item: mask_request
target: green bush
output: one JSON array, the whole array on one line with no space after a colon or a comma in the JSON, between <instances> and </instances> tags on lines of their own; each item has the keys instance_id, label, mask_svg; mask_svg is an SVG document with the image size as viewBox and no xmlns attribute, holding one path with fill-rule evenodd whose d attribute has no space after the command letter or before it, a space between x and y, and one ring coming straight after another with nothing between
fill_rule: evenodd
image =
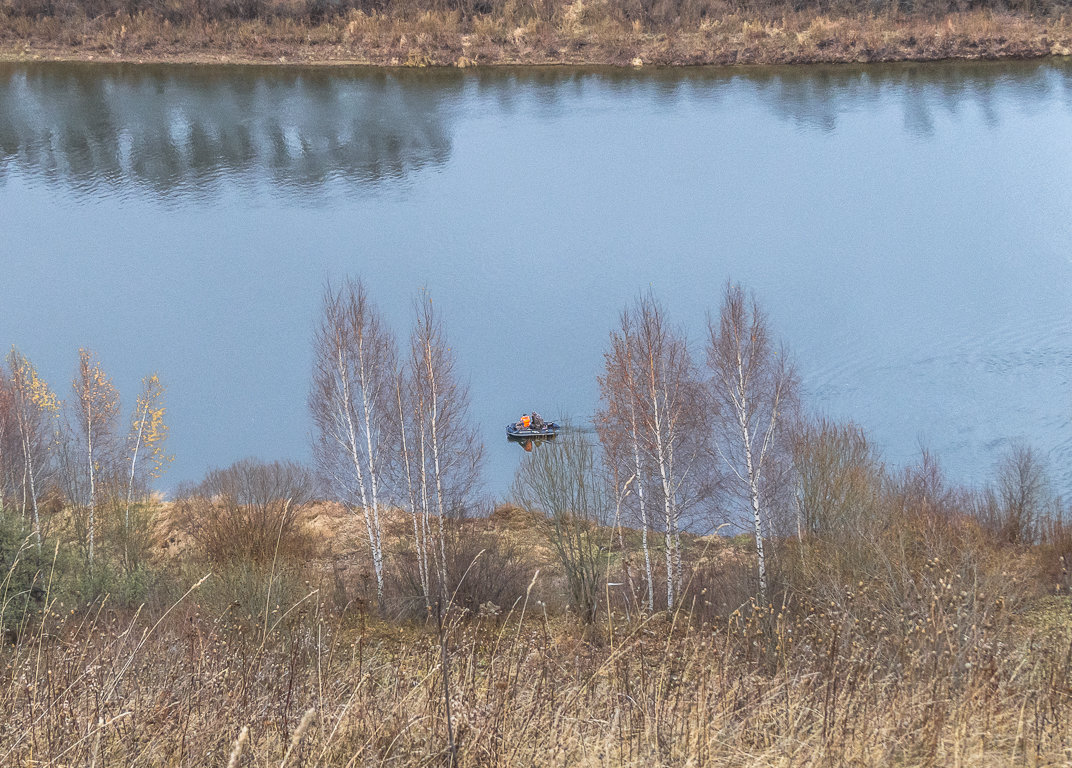
<instances>
[{"instance_id":1,"label":"green bush","mask_svg":"<svg viewBox=\"0 0 1072 768\"><path fill-rule=\"evenodd\" d=\"M37 613L44 601L48 577L49 563L37 545L33 535L21 521L0 513L0 628L6 637L13 639L22 631L30 617Z\"/></svg>"}]
</instances>

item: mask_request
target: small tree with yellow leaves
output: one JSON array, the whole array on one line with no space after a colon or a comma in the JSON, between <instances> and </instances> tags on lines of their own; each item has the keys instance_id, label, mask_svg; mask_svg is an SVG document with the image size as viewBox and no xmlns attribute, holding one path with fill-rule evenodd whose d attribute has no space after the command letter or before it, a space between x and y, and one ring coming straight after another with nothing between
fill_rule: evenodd
<instances>
[{"instance_id":1,"label":"small tree with yellow leaves","mask_svg":"<svg viewBox=\"0 0 1072 768\"><path fill-rule=\"evenodd\" d=\"M86 494L76 501L76 506L84 513L87 562L91 567L94 561L100 490L102 485L115 477L117 453L118 417L120 410L119 394L111 379L106 375L99 361L92 352L83 348L79 350L79 363L78 374L72 382L74 397L73 408L81 457L82 470L78 475Z\"/></svg>"},{"instance_id":2,"label":"small tree with yellow leaves","mask_svg":"<svg viewBox=\"0 0 1072 768\"><path fill-rule=\"evenodd\" d=\"M51 449L54 445L60 408L59 400L28 359L13 347L8 356L8 364L10 379L10 393L19 453L20 472L16 479L23 519L32 515L32 527L37 548L41 547L42 533L39 502L42 489L51 469Z\"/></svg>"},{"instance_id":3,"label":"small tree with yellow leaves","mask_svg":"<svg viewBox=\"0 0 1072 768\"><path fill-rule=\"evenodd\" d=\"M133 546L141 527L135 525L136 504L148 495L151 481L160 477L173 457L166 453L166 441L168 434L168 427L164 419L166 411L164 401L165 389L158 375L154 373L143 378L140 392L132 415L125 457L129 467L126 477L125 500L121 533L125 561L129 567L135 559L135 554L140 548Z\"/></svg>"}]
</instances>

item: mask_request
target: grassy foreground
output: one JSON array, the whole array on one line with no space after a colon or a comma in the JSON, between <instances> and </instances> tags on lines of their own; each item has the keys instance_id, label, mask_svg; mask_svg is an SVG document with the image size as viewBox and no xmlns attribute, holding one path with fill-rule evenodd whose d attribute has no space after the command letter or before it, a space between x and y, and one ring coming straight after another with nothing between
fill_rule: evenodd
<instances>
[{"instance_id":1,"label":"grassy foreground","mask_svg":"<svg viewBox=\"0 0 1072 768\"><path fill-rule=\"evenodd\" d=\"M454 602L441 623L417 610L384 618L346 593L360 559L355 521L320 514L308 530L330 532L334 554L259 571L216 565L173 551L163 580L144 605L105 596L71 606L53 566L45 568L43 611L0 649L0 764L7 766L418 766L451 764L446 701L459 766L1065 765L1072 755L1072 602L1037 582L1037 551L980 544L974 526L904 541L899 572L819 590L806 569L795 574L775 605L719 606L731 590L734 566L749 571L748 542L691 538L687 544L698 562L688 600L675 613L629 614L621 603L586 628L554 601L559 575L537 529L517 514L463 522L460 538L481 547L466 575L470 599ZM842 565L834 553L786 547L783 574L798 560L828 573ZM168 534L167 548L182 550L183 542Z\"/></svg>"},{"instance_id":2,"label":"grassy foreground","mask_svg":"<svg viewBox=\"0 0 1072 768\"><path fill-rule=\"evenodd\" d=\"M689 765L1066 765L1072 743L1068 647L1054 638L1010 647L984 635L969 647L943 636L949 628L924 625L892 650L873 645L878 628L835 613L803 624L750 614L718 628L660 618L599 629L597 641L582 640L574 626L545 620L535 605L500 618L453 624L447 631L452 720L460 765L684 766ZM299 632L257 631L223 617L204 617L188 605L159 625L147 617L119 617L104 607L76 620L55 616L42 630L4 655L0 745L5 766L70 765L175 766L244 765L300 765L446 765L447 747L440 647L434 633L413 627L348 627L314 610ZM227 760L244 732L239 761Z\"/></svg>"},{"instance_id":3,"label":"grassy foreground","mask_svg":"<svg viewBox=\"0 0 1072 768\"><path fill-rule=\"evenodd\" d=\"M645 20L625 13L606 0L577 1L553 5L544 13L525 12L528 5L508 4L513 11L483 14L433 8L421 11L357 10L318 20L300 16L194 18L153 12L55 15L0 14L0 59L16 60L129 61L338 64L390 66L459 66L508 64L641 65L714 65L919 61L959 58L1026 58L1072 54L1072 13L1037 14L985 9L945 13L909 13L844 12L776 7L759 13L728 8L694 19Z\"/></svg>"}]
</instances>

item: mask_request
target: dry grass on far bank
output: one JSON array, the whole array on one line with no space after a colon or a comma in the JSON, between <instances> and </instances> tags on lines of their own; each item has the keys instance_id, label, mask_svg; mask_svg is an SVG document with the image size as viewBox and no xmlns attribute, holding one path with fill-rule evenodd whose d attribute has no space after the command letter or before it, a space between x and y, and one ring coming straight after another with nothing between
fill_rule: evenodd
<instances>
[{"instance_id":1,"label":"dry grass on far bank","mask_svg":"<svg viewBox=\"0 0 1072 768\"><path fill-rule=\"evenodd\" d=\"M410 14L355 10L320 22L282 17L173 21L154 13L84 17L0 15L0 57L10 59L347 64L402 66L453 66L519 64L695 65L782 64L825 62L868 62L965 58L1024 58L1072 54L1072 14L1038 16L1004 11L980 10L933 15L830 13L813 10L748 13L729 9L693 23L631 21L606 0L577 0L545 18L529 13L466 15L457 10L431 10Z\"/></svg>"}]
</instances>

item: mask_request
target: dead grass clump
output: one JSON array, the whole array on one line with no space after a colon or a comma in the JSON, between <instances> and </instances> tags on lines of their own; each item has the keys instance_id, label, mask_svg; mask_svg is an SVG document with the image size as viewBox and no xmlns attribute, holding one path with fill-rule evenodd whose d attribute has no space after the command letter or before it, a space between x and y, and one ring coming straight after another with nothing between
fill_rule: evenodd
<instances>
[{"instance_id":1,"label":"dead grass clump","mask_svg":"<svg viewBox=\"0 0 1072 768\"><path fill-rule=\"evenodd\" d=\"M1040 544L1039 551L1041 575L1047 586L1051 585L1055 591L1067 594L1072 590L1072 527L1069 523L1063 510L1059 510L1056 514L1042 522L1040 529Z\"/></svg>"},{"instance_id":2,"label":"dead grass clump","mask_svg":"<svg viewBox=\"0 0 1072 768\"><path fill-rule=\"evenodd\" d=\"M539 567L517 541L491 531L481 530L482 521L454 521L450 527L447 543L446 569L449 601L452 607L469 616L497 615L515 605L525 594L533 574ZM429 604L422 592L416 555L411 549L400 549L392 554L392 564L396 573L393 595L389 601L398 615L427 620ZM434 577L434 567L429 599L433 604L439 592L439 579Z\"/></svg>"}]
</instances>

